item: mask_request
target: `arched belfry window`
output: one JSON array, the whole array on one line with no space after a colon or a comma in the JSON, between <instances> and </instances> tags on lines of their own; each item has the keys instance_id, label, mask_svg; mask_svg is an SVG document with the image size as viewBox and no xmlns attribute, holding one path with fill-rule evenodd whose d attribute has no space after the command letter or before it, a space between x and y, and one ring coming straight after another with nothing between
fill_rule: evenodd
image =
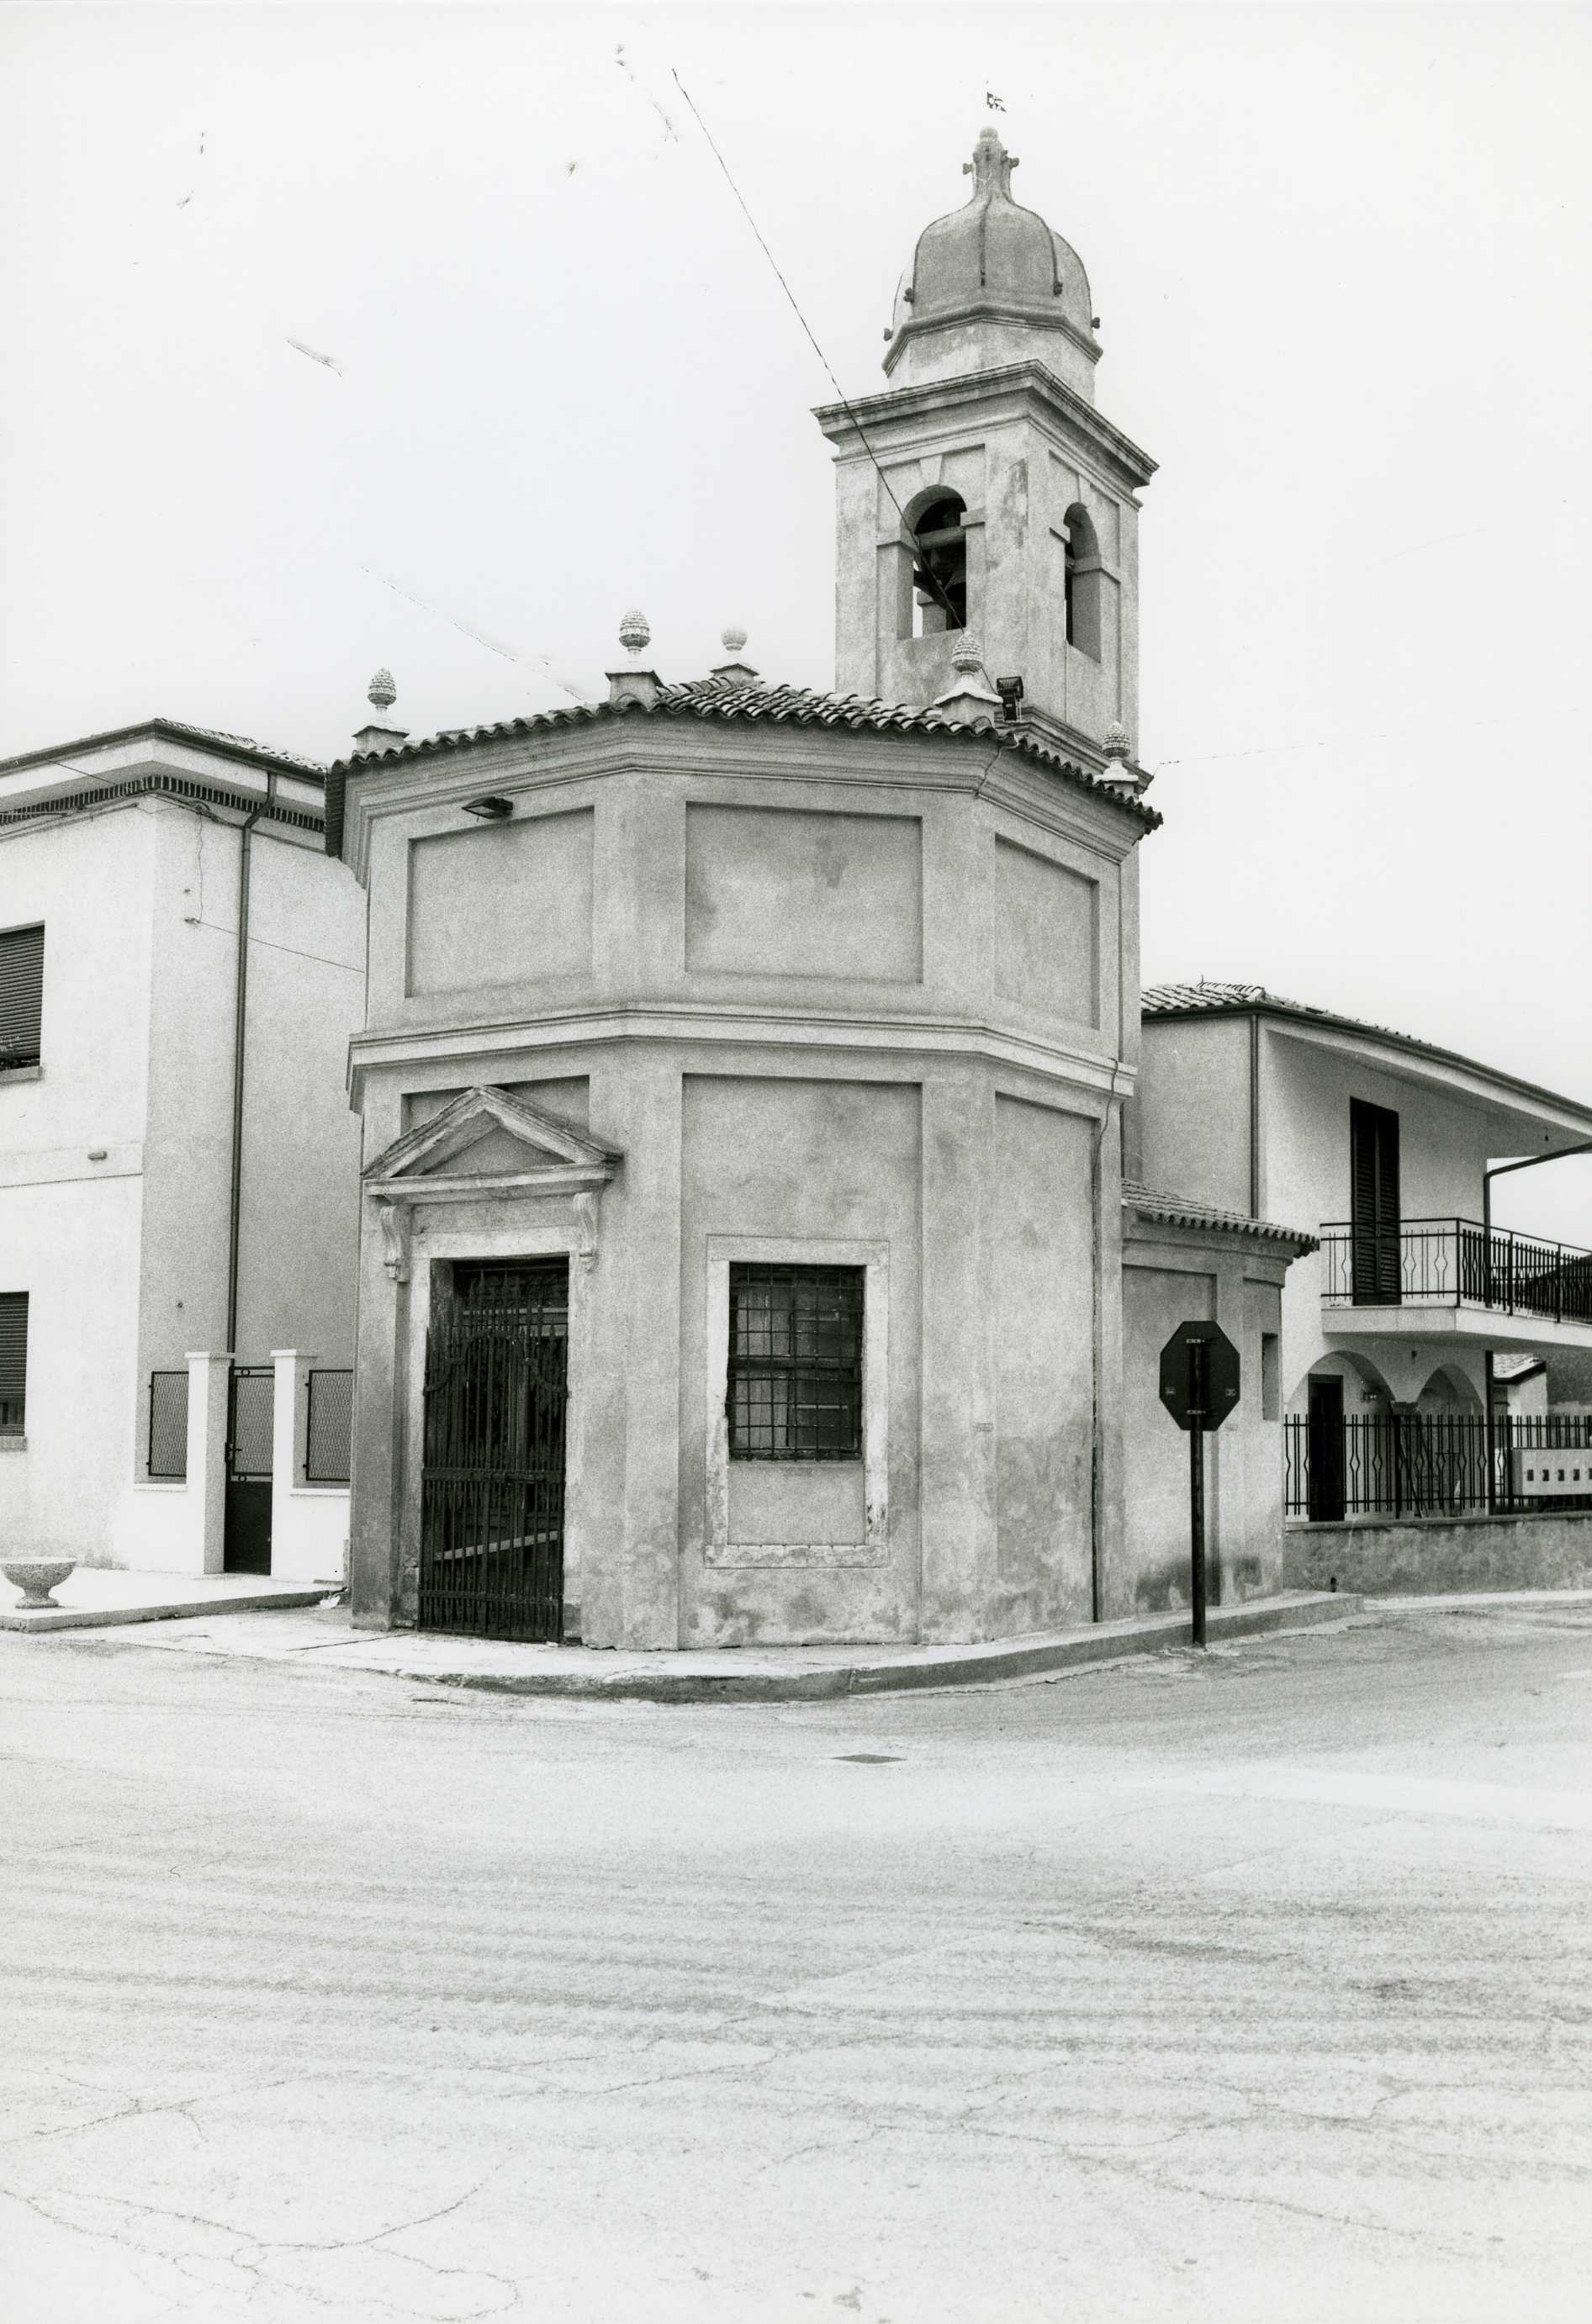
<instances>
[{"instance_id":1,"label":"arched belfry window","mask_svg":"<svg viewBox=\"0 0 1592 2324\"><path fill-rule=\"evenodd\" d=\"M1097 536L1092 520L1081 503L1075 503L1065 512L1064 590L1066 637L1068 643L1097 660L1100 659L1102 624L1102 571Z\"/></svg>"},{"instance_id":2,"label":"arched belfry window","mask_svg":"<svg viewBox=\"0 0 1592 2324\"><path fill-rule=\"evenodd\" d=\"M911 524L913 597L912 635L920 636L967 627L967 541L962 526L967 508L960 495L949 491L936 493L918 512Z\"/></svg>"}]
</instances>

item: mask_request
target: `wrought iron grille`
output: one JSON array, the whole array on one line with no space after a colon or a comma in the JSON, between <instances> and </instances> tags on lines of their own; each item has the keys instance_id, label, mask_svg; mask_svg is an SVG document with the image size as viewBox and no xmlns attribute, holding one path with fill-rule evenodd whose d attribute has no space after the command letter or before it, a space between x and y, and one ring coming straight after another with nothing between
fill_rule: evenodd
<instances>
[{"instance_id":1,"label":"wrought iron grille","mask_svg":"<svg viewBox=\"0 0 1592 2324\"><path fill-rule=\"evenodd\" d=\"M152 1372L150 1385L147 1472L152 1479L183 1480L187 1475L189 1372L185 1370Z\"/></svg>"},{"instance_id":2,"label":"wrought iron grille","mask_svg":"<svg viewBox=\"0 0 1592 2324\"><path fill-rule=\"evenodd\" d=\"M730 1316L727 1399L731 1459L781 1462L856 1460L862 1452L862 1335L865 1270L861 1268L732 1261L729 1270Z\"/></svg>"},{"instance_id":3,"label":"wrought iron grille","mask_svg":"<svg viewBox=\"0 0 1592 2324\"><path fill-rule=\"evenodd\" d=\"M569 1264L562 1259L511 1267L455 1266L452 1296L440 1305L428 1335L418 1618L421 1628L481 1636L556 1641L561 1637Z\"/></svg>"},{"instance_id":4,"label":"wrought iron grille","mask_svg":"<svg viewBox=\"0 0 1592 2324\"><path fill-rule=\"evenodd\" d=\"M350 1478L353 1373L347 1369L310 1370L306 1384L307 1402L305 1478L306 1483L347 1484Z\"/></svg>"},{"instance_id":5,"label":"wrought iron grille","mask_svg":"<svg viewBox=\"0 0 1592 2324\"><path fill-rule=\"evenodd\" d=\"M1285 1514L1293 1518L1374 1516L1406 1517L1523 1512L1552 1508L1592 1508L1592 1418L1582 1415L1496 1416L1490 1433L1484 1415L1390 1414L1344 1416L1340 1445L1326 1443L1307 1416L1289 1416L1284 1422Z\"/></svg>"},{"instance_id":6,"label":"wrought iron grille","mask_svg":"<svg viewBox=\"0 0 1592 2324\"><path fill-rule=\"evenodd\" d=\"M273 1367L234 1367L230 1379L227 1459L228 1477L235 1481L267 1481L273 1475L274 1371Z\"/></svg>"},{"instance_id":7,"label":"wrought iron grille","mask_svg":"<svg viewBox=\"0 0 1592 2324\"><path fill-rule=\"evenodd\" d=\"M1397 1229L1365 1229L1344 1222L1324 1224L1320 1231L1324 1272L1325 1305L1430 1304L1462 1305L1592 1324L1592 1251L1497 1230L1461 1218L1402 1220Z\"/></svg>"}]
</instances>

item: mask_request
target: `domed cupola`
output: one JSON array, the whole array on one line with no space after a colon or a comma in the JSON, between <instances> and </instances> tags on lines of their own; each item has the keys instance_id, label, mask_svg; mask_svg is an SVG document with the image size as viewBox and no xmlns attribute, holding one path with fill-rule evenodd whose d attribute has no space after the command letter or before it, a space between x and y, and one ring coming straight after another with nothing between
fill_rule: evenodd
<instances>
[{"instance_id":1,"label":"domed cupola","mask_svg":"<svg viewBox=\"0 0 1592 2324\"><path fill-rule=\"evenodd\" d=\"M1092 396L1092 369L1099 355L1088 278L1076 253L1038 214L1012 200L1009 181L1018 161L1005 152L995 131L986 128L965 171L975 178L973 193L964 207L931 223L919 237L911 272L901 281L884 368L891 375L902 364L902 381L944 377L1024 358L1041 360L1080 392Z\"/></svg>"}]
</instances>

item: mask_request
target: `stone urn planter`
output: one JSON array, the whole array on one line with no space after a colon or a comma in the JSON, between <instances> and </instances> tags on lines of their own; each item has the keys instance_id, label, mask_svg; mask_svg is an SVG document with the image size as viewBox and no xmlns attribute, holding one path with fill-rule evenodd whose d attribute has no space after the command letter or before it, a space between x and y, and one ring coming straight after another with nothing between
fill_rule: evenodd
<instances>
[{"instance_id":1,"label":"stone urn planter","mask_svg":"<svg viewBox=\"0 0 1592 2324\"><path fill-rule=\"evenodd\" d=\"M55 1604L51 1593L64 1582L75 1568L76 1559L54 1559L0 1563L0 1574L23 1592L18 1610L50 1609Z\"/></svg>"}]
</instances>

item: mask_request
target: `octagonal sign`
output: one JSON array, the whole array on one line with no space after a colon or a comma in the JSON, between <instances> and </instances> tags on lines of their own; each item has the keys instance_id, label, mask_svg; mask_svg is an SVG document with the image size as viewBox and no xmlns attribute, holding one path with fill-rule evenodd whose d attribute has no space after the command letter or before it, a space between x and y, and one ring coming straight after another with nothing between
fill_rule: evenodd
<instances>
[{"instance_id":1,"label":"octagonal sign","mask_svg":"<svg viewBox=\"0 0 1592 2324\"><path fill-rule=\"evenodd\" d=\"M1162 1349L1160 1360L1160 1394L1163 1406L1180 1428L1188 1430L1198 1425L1207 1429L1217 1428L1238 1404L1240 1390L1240 1360L1236 1348L1215 1323L1194 1319L1180 1323Z\"/></svg>"}]
</instances>

